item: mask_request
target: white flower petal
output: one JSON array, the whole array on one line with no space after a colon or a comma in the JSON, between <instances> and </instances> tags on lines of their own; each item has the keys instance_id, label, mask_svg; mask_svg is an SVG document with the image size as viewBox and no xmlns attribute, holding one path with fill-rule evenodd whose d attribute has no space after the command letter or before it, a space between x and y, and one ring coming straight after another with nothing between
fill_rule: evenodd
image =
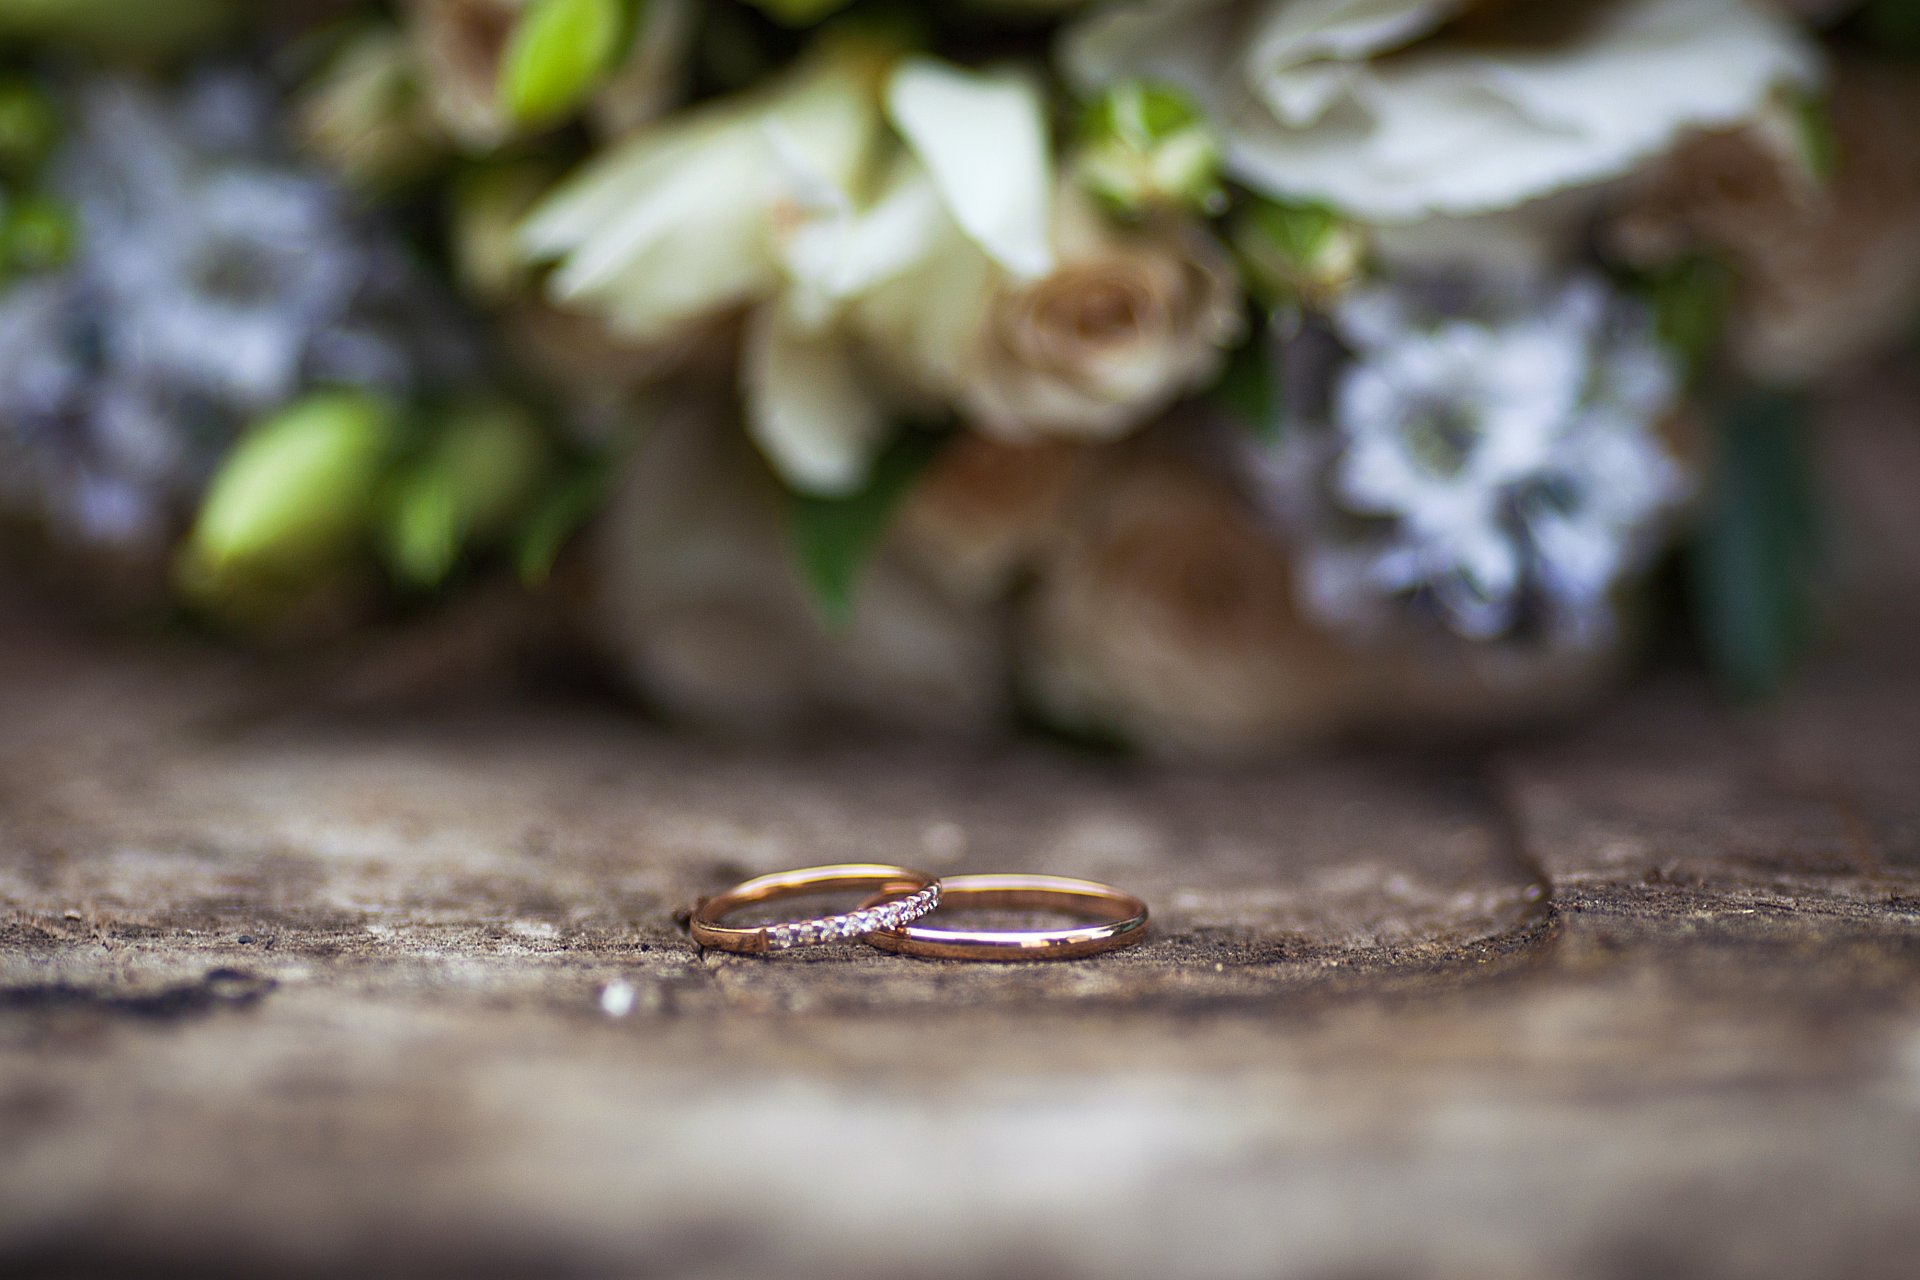
<instances>
[{"instance_id":1,"label":"white flower petal","mask_svg":"<svg viewBox=\"0 0 1920 1280\"><path fill-rule=\"evenodd\" d=\"M1462 215L1506 208L1548 193L1614 177L1670 145L1684 129L1730 125L1752 114L1774 88L1813 80L1818 69L1810 46L1784 21L1736 0L1628 0L1598 11L1593 29L1568 44L1547 48L1477 49L1444 43L1360 66L1345 96L1309 128L1292 128L1275 113L1277 87L1259 85L1230 121L1228 163L1244 182L1275 194L1327 200L1362 218L1389 222L1413 220L1431 213Z\"/></svg>"},{"instance_id":2,"label":"white flower petal","mask_svg":"<svg viewBox=\"0 0 1920 1280\"><path fill-rule=\"evenodd\" d=\"M949 248L958 235L936 189L918 163L907 159L898 167L893 179L869 209L818 220L796 231L787 246L786 257L797 310L821 324L832 310L926 260L940 248Z\"/></svg>"},{"instance_id":3,"label":"white flower petal","mask_svg":"<svg viewBox=\"0 0 1920 1280\"><path fill-rule=\"evenodd\" d=\"M1052 177L1045 106L1040 89L1030 77L1016 72L974 73L923 57L904 61L889 81L886 104L892 121L924 164L958 224L996 261L1019 278L1038 278L1052 270L1051 223Z\"/></svg>"},{"instance_id":4,"label":"white flower petal","mask_svg":"<svg viewBox=\"0 0 1920 1280\"><path fill-rule=\"evenodd\" d=\"M1067 78L1090 96L1122 80L1142 79L1176 85L1202 103L1214 101L1223 87L1221 71L1241 52L1237 38L1241 33L1236 11L1220 0L1157 0L1153 3L1113 7L1098 11L1069 29L1060 45L1060 61Z\"/></svg>"},{"instance_id":5,"label":"white flower petal","mask_svg":"<svg viewBox=\"0 0 1920 1280\"><path fill-rule=\"evenodd\" d=\"M942 208L939 228L931 248L903 271L880 280L862 292L852 307L854 323L890 371L912 389L932 399L948 400L958 397L976 373L983 327L1000 271L976 244L962 234Z\"/></svg>"},{"instance_id":6,"label":"white flower petal","mask_svg":"<svg viewBox=\"0 0 1920 1280\"><path fill-rule=\"evenodd\" d=\"M1303 127L1316 121L1351 83L1358 61L1393 48L1430 31L1459 7L1456 0L1269 0L1258 24L1259 35L1245 57L1259 94L1282 122Z\"/></svg>"},{"instance_id":7,"label":"white flower petal","mask_svg":"<svg viewBox=\"0 0 1920 1280\"><path fill-rule=\"evenodd\" d=\"M750 121L707 119L688 122L660 137L647 136L607 156L541 206L523 228L522 243L532 257L562 259L548 287L557 303L601 309L615 328L636 339L662 337L687 320L771 290L778 276L768 229L772 162L766 137Z\"/></svg>"},{"instance_id":8,"label":"white flower petal","mask_svg":"<svg viewBox=\"0 0 1920 1280\"><path fill-rule=\"evenodd\" d=\"M780 284L782 243L803 216L844 216L852 204L848 191L867 162L880 131L878 104L862 76L826 56L768 91L676 117L608 152L536 209L520 231L523 250L533 260L560 260L548 288L557 302L600 310L616 330L633 339L664 338L689 319L768 295Z\"/></svg>"},{"instance_id":9,"label":"white flower petal","mask_svg":"<svg viewBox=\"0 0 1920 1280\"><path fill-rule=\"evenodd\" d=\"M785 308L772 304L759 307L749 319L742 360L749 432L782 476L797 489L821 494L846 494L860 489L876 451L884 442L889 419L870 391L871 380L856 365L844 339L836 330L819 331L798 323Z\"/></svg>"}]
</instances>

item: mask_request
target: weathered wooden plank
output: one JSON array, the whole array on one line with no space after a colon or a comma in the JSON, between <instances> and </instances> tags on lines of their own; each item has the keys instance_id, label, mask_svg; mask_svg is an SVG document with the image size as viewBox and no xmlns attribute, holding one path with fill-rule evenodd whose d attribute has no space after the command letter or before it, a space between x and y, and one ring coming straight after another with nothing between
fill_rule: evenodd
<instances>
[{"instance_id":1,"label":"weathered wooden plank","mask_svg":"<svg viewBox=\"0 0 1920 1280\"><path fill-rule=\"evenodd\" d=\"M1835 664L1771 717L1740 720L1657 682L1581 732L1482 758L1358 756L1280 771L1166 772L1028 746L993 750L840 742L794 757L692 746L600 709L508 701L386 714L300 709L269 670L203 653L112 647L17 621L0 648L0 1263L81 1273L137 1263L294 1273L879 1274L1616 1276L1626 1274L1903 1276L1920 1249L1920 937L1912 838L1920 773L1905 771L1916 683L1897 663ZM1149 947L1081 964L992 968L905 961L848 948L766 961L698 954L672 919L675 908L734 877L797 862L887 854L948 869L1036 868L1112 878L1153 900L1162 928Z\"/></svg>"}]
</instances>

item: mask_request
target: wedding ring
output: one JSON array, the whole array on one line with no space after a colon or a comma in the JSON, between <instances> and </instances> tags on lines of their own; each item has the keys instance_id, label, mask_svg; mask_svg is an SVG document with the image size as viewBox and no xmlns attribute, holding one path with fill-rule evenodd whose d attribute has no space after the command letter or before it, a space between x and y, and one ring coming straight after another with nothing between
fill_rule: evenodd
<instances>
[{"instance_id":1,"label":"wedding ring","mask_svg":"<svg viewBox=\"0 0 1920 1280\"><path fill-rule=\"evenodd\" d=\"M1097 882L1042 875L990 874L947 877L939 883L944 904L958 906L1048 910L1096 921L1084 926L1018 931L959 930L909 922L872 931L864 937L869 944L884 950L917 957L993 961L1021 961L1077 958L1129 945L1145 939L1149 915L1147 904L1136 896Z\"/></svg>"},{"instance_id":2,"label":"wedding ring","mask_svg":"<svg viewBox=\"0 0 1920 1280\"><path fill-rule=\"evenodd\" d=\"M935 909L941 898L941 885L935 877L912 869L883 864L837 864L766 875L751 879L697 905L690 919L691 935L700 946L756 955L860 937L879 929L903 926ZM773 925L730 928L719 923L725 916L751 905L836 890L877 890L857 911Z\"/></svg>"}]
</instances>

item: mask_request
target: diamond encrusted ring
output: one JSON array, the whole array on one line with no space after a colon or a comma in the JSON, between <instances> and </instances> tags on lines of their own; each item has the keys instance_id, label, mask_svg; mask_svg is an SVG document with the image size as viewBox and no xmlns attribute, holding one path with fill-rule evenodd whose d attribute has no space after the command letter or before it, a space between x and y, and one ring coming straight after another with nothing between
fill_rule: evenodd
<instances>
[{"instance_id":1,"label":"diamond encrusted ring","mask_svg":"<svg viewBox=\"0 0 1920 1280\"><path fill-rule=\"evenodd\" d=\"M898 929L936 909L942 896L938 879L921 871L885 864L838 864L771 874L751 879L699 904L690 917L691 935L700 946L748 954L759 954L864 937L878 929ZM840 890L870 891L871 895L860 909L825 917L762 926L732 927L720 924L721 919L750 905Z\"/></svg>"}]
</instances>

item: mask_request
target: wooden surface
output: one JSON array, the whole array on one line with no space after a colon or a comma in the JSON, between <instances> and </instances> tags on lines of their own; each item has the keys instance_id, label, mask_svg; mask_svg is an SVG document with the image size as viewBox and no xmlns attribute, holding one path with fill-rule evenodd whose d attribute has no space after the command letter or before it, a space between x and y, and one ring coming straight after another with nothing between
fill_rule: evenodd
<instances>
[{"instance_id":1,"label":"wooden surface","mask_svg":"<svg viewBox=\"0 0 1920 1280\"><path fill-rule=\"evenodd\" d=\"M1901 1276L1920 1270L1920 678L1896 610L1764 716L1728 713L1682 675L1652 677L1582 728L1485 752L1363 756L1234 772L1151 769L1031 744L992 750L849 742L780 756L693 745L595 704L507 697L352 711L291 693L281 673L193 648L86 636L11 601L0 629L0 1270L53 1273L476 1274L1317 1277ZM894 858L940 871L1026 869L1109 878L1151 899L1159 932L1139 950L1057 966L968 966L897 959L852 946L764 960L698 953L673 917L691 899L753 872L845 858Z\"/></svg>"}]
</instances>

